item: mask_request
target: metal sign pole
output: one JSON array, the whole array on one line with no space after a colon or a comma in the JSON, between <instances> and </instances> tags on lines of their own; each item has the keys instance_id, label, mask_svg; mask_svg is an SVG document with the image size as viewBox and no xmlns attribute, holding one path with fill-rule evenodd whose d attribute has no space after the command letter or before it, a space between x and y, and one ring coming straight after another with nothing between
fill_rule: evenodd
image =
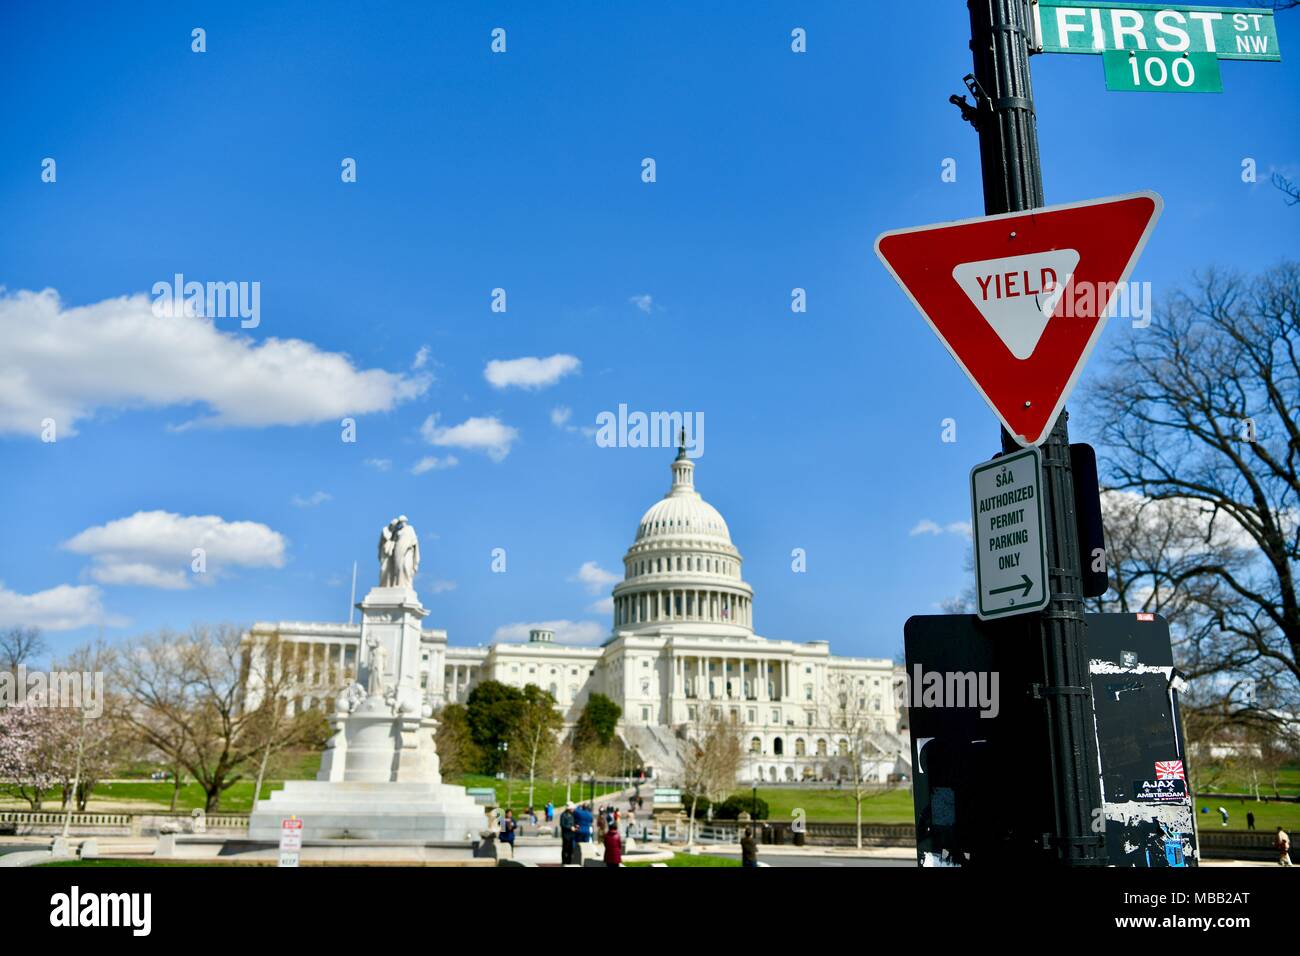
<instances>
[{"instance_id":1,"label":"metal sign pole","mask_svg":"<svg viewBox=\"0 0 1300 956\"><path fill-rule=\"evenodd\" d=\"M1032 691L1042 698L1051 757L1056 832L1043 835L1044 847L1063 865L1105 865L1104 839L1093 825L1102 805L1099 765L1086 650L1086 630L1066 411L1062 411L1049 437L1041 446L1047 524L1045 540L1051 596L1048 606L1038 614L1043 663L1042 680ZM1029 49L1033 40L1030 0L969 0L974 71L965 81L976 101L974 110L962 109L978 130L986 214L1014 212L1044 206L1044 201L1029 64ZM1010 452L1020 446L1003 430L1002 448Z\"/></svg>"}]
</instances>

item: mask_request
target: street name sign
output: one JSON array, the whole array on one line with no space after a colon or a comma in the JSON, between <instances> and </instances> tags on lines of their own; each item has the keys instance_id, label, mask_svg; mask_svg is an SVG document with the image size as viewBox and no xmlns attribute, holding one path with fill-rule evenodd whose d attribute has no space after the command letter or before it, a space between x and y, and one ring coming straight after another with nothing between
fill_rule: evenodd
<instances>
[{"instance_id":1,"label":"street name sign","mask_svg":"<svg viewBox=\"0 0 1300 956\"><path fill-rule=\"evenodd\" d=\"M1128 300L1127 279L1161 212L1162 200L1155 192L1142 192L1032 210L897 230L881 234L874 245L878 256L1016 441L1023 446L1038 445L1047 437L1101 333L1117 298Z\"/></svg>"},{"instance_id":2,"label":"street name sign","mask_svg":"<svg viewBox=\"0 0 1300 956\"><path fill-rule=\"evenodd\" d=\"M1264 8L1101 2L1072 3L1067 0L1038 0L1032 5L1039 50L1051 53L1101 54L1107 51L1154 51L1176 54L1209 54L1221 59L1281 61L1273 12Z\"/></svg>"},{"instance_id":3,"label":"street name sign","mask_svg":"<svg viewBox=\"0 0 1300 956\"><path fill-rule=\"evenodd\" d=\"M1037 611L1046 606L1050 598L1044 544L1044 510L1042 494L1040 452L1035 448L1026 448L975 466L970 474L978 617L984 620Z\"/></svg>"}]
</instances>

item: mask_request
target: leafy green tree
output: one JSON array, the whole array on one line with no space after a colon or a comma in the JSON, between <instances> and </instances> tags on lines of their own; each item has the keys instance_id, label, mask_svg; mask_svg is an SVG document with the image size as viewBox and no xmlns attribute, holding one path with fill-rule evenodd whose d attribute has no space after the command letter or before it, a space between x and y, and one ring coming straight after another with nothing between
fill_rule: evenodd
<instances>
[{"instance_id":1,"label":"leafy green tree","mask_svg":"<svg viewBox=\"0 0 1300 956\"><path fill-rule=\"evenodd\" d=\"M466 701L466 715L471 738L483 755L482 763L490 773L509 770L507 755L499 746L503 743L508 743L519 721L526 699L523 691L495 680L488 680L477 685L469 694Z\"/></svg>"},{"instance_id":2,"label":"leafy green tree","mask_svg":"<svg viewBox=\"0 0 1300 956\"><path fill-rule=\"evenodd\" d=\"M599 693L592 693L586 703L574 729L574 745L580 752L596 745L607 748L614 740L616 725L621 716L621 709L611 698Z\"/></svg>"},{"instance_id":3,"label":"leafy green tree","mask_svg":"<svg viewBox=\"0 0 1300 956\"><path fill-rule=\"evenodd\" d=\"M484 751L475 743L470 729L467 705L454 703L444 706L436 716L439 723L436 736L436 743L441 773L445 776L457 776L485 771Z\"/></svg>"}]
</instances>

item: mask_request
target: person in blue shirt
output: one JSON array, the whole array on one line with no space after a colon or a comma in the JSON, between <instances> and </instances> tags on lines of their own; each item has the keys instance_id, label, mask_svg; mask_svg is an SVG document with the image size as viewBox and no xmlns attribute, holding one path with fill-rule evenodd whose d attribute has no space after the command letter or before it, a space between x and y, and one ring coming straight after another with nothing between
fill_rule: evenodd
<instances>
[{"instance_id":1,"label":"person in blue shirt","mask_svg":"<svg viewBox=\"0 0 1300 956\"><path fill-rule=\"evenodd\" d=\"M589 844L592 840L592 831L594 816L585 803L578 806L575 810L574 815L578 833L578 842Z\"/></svg>"}]
</instances>

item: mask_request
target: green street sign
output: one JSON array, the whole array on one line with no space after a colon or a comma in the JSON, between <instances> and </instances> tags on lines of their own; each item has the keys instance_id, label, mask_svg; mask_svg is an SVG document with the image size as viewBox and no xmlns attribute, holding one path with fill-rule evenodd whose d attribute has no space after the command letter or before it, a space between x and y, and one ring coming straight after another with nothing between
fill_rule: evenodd
<instances>
[{"instance_id":1,"label":"green street sign","mask_svg":"<svg viewBox=\"0 0 1300 956\"><path fill-rule=\"evenodd\" d=\"M1176 53L1124 51L1108 51L1102 53L1107 90L1113 91L1222 93L1223 89L1218 60L1214 55L1206 53Z\"/></svg>"},{"instance_id":2,"label":"green street sign","mask_svg":"<svg viewBox=\"0 0 1300 956\"><path fill-rule=\"evenodd\" d=\"M1132 50L1138 53L1207 54L1222 59L1281 61L1273 13L1269 9L1208 6L1185 6L1143 3L1087 2L1072 3L1067 0L1035 0L1033 10L1039 48L1042 52L1095 54Z\"/></svg>"}]
</instances>

